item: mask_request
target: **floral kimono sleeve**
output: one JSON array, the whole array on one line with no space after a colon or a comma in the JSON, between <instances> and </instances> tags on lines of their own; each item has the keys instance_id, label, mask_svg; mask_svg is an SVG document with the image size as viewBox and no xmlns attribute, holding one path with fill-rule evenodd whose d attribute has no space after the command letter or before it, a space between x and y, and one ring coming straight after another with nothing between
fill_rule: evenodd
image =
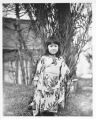
<instances>
[{"instance_id":1,"label":"floral kimono sleeve","mask_svg":"<svg viewBox=\"0 0 96 120\"><path fill-rule=\"evenodd\" d=\"M61 70L61 75L62 79L64 79L66 74L69 74L70 72L70 71L64 60L62 61Z\"/></svg>"},{"instance_id":2,"label":"floral kimono sleeve","mask_svg":"<svg viewBox=\"0 0 96 120\"><path fill-rule=\"evenodd\" d=\"M61 71L60 84L60 95L59 93L60 97L58 102L64 109L64 105L65 101L64 103L65 99L65 90L64 86L65 76L66 74L70 73L70 71L63 58L61 66L61 70L59 71Z\"/></svg>"},{"instance_id":3,"label":"floral kimono sleeve","mask_svg":"<svg viewBox=\"0 0 96 120\"><path fill-rule=\"evenodd\" d=\"M41 73L42 63L42 57L37 64L36 72L34 77L34 81L38 81Z\"/></svg>"}]
</instances>

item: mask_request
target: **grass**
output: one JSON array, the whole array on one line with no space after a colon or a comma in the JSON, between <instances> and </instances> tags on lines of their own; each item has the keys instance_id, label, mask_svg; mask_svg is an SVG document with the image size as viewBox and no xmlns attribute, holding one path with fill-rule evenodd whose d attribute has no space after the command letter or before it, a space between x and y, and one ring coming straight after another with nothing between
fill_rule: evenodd
<instances>
[{"instance_id":1,"label":"grass","mask_svg":"<svg viewBox=\"0 0 96 120\"><path fill-rule=\"evenodd\" d=\"M4 108L3 113L6 117L7 115L10 116L10 115L13 116L11 115L16 116L22 116L24 115L26 111L28 106L28 102L30 99L30 98L33 94L33 87L31 86L17 85L11 84L7 83L9 84L4 83L3 93L5 94L3 94L4 100Z\"/></svg>"},{"instance_id":2,"label":"grass","mask_svg":"<svg viewBox=\"0 0 96 120\"><path fill-rule=\"evenodd\" d=\"M27 109L28 105L28 101L29 101L31 96L33 95L33 91L34 91L32 86L17 85L6 83L4 83L3 86L3 94L4 104L4 108L3 112L4 116L31 116L31 111L28 111ZM87 82L84 78L83 80L83 84L81 79L80 78L78 88L76 92L75 93L71 93L65 107L65 109L60 109L58 112L57 116L92 116L92 90L92 86L89 79L88 81L87 79ZM82 89L85 87L87 89ZM91 89L89 89L90 87L91 87Z\"/></svg>"}]
</instances>

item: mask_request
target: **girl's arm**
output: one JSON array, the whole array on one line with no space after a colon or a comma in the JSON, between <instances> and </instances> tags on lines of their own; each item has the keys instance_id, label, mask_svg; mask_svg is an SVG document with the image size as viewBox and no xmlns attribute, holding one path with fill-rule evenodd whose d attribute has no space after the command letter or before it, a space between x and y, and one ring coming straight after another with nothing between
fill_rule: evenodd
<instances>
[{"instance_id":1,"label":"girl's arm","mask_svg":"<svg viewBox=\"0 0 96 120\"><path fill-rule=\"evenodd\" d=\"M43 59L41 58L37 64L36 72L33 80L34 84L35 88L36 87L41 73L42 63L43 65Z\"/></svg>"},{"instance_id":2,"label":"girl's arm","mask_svg":"<svg viewBox=\"0 0 96 120\"><path fill-rule=\"evenodd\" d=\"M70 72L70 71L66 63L65 64L65 60L62 61L61 70L61 75L62 79L64 79L66 74L68 75Z\"/></svg>"},{"instance_id":3,"label":"girl's arm","mask_svg":"<svg viewBox=\"0 0 96 120\"><path fill-rule=\"evenodd\" d=\"M61 83L62 85L60 86L64 86L64 83L66 74L69 74L70 72L70 71L63 58L60 69L60 81L59 81L57 86L55 87L58 88Z\"/></svg>"}]
</instances>

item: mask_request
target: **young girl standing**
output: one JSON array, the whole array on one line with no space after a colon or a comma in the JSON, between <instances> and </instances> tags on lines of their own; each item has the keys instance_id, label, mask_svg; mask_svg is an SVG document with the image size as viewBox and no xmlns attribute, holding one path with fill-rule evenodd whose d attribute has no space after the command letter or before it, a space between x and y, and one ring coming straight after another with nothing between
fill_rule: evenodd
<instances>
[{"instance_id":1,"label":"young girl standing","mask_svg":"<svg viewBox=\"0 0 96 120\"><path fill-rule=\"evenodd\" d=\"M65 75L69 73L69 69L66 64L64 59L63 58L60 54L60 43L56 41L55 40L53 37L50 37L50 39L46 44L47 47L45 55L41 57L40 61L38 62L37 67L36 73L33 82L34 80L34 86L35 84L36 88L34 96L33 101L30 105L33 107L34 105L33 112L33 116L35 116L39 113L41 113L45 111L52 113L57 113L58 109L58 105L62 103L64 103L64 95L65 94L64 87L64 83ZM64 107L64 104L63 105L62 107Z\"/></svg>"}]
</instances>

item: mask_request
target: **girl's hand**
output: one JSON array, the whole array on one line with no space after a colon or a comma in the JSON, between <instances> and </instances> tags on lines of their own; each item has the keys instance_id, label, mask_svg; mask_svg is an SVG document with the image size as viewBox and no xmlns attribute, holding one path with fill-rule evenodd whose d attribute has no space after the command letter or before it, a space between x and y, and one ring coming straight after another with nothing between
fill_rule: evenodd
<instances>
[{"instance_id":1,"label":"girl's hand","mask_svg":"<svg viewBox=\"0 0 96 120\"><path fill-rule=\"evenodd\" d=\"M37 81L34 81L33 85L34 83L34 87L37 87Z\"/></svg>"},{"instance_id":2,"label":"girl's hand","mask_svg":"<svg viewBox=\"0 0 96 120\"><path fill-rule=\"evenodd\" d=\"M70 74L70 70L67 70L66 73L66 75L69 75Z\"/></svg>"}]
</instances>

